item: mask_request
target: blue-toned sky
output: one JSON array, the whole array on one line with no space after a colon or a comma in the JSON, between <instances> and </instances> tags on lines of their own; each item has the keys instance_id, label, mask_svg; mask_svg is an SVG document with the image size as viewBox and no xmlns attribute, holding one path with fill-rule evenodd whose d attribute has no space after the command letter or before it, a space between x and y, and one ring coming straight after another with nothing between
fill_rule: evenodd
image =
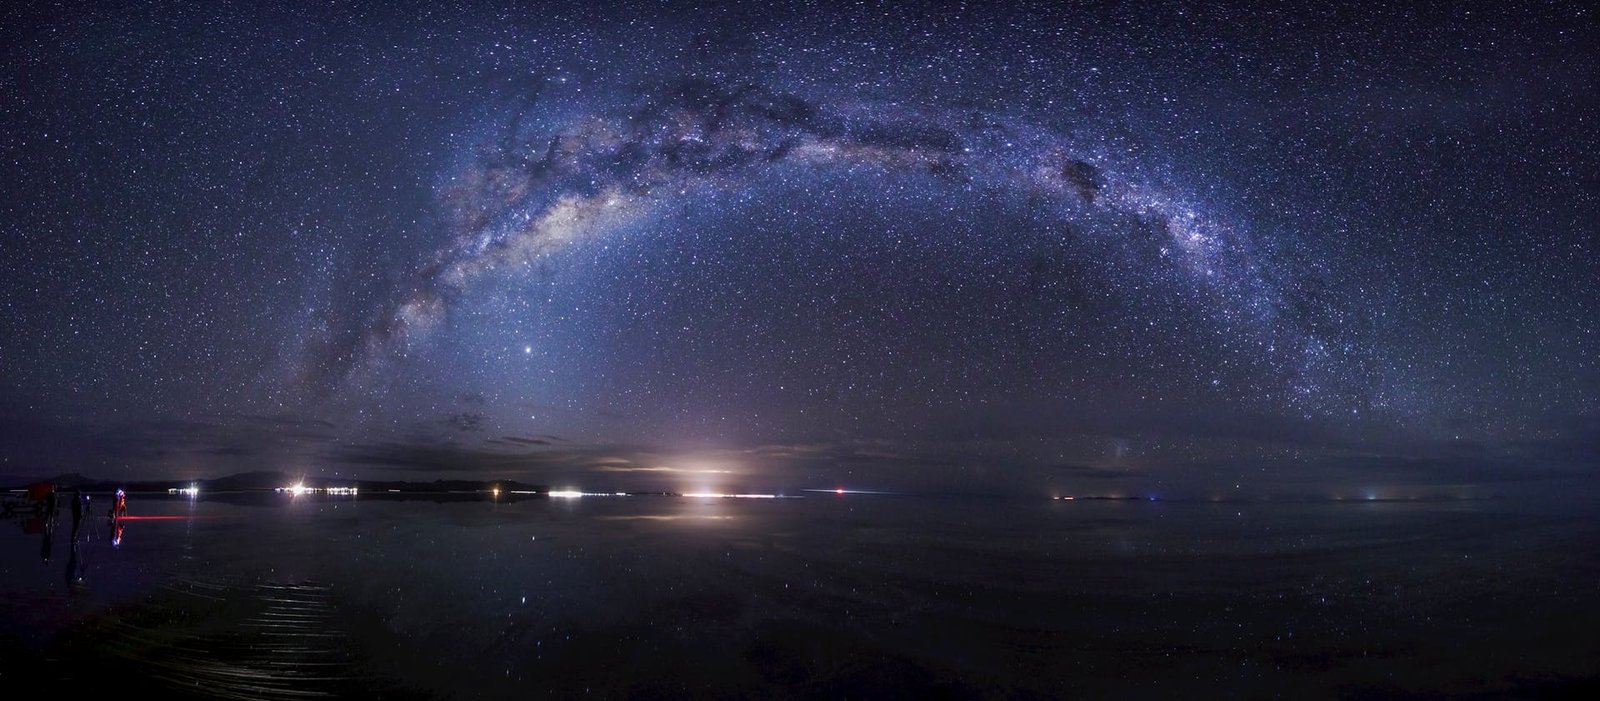
<instances>
[{"instance_id":1,"label":"blue-toned sky","mask_svg":"<svg viewBox=\"0 0 1600 701\"><path fill-rule=\"evenodd\" d=\"M811 486L983 492L1466 489L1587 476L1600 454L1600 189L1596 13L1578 3L1393 5L1126 3L700 5L640 3L130 3L0 9L0 474L180 478L259 470L365 477L476 476L581 485L798 489Z\"/></svg>"}]
</instances>

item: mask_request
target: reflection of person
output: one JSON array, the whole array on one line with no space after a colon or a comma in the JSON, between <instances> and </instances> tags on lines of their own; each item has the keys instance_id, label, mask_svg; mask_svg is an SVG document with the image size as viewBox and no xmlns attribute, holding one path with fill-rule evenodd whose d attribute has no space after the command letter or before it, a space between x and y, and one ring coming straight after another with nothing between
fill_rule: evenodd
<instances>
[{"instance_id":1,"label":"reflection of person","mask_svg":"<svg viewBox=\"0 0 1600 701\"><path fill-rule=\"evenodd\" d=\"M81 563L79 556L79 545L76 539L71 544L70 553L66 571L66 582L70 587L77 583L81 583L83 579L83 573Z\"/></svg>"},{"instance_id":2,"label":"reflection of person","mask_svg":"<svg viewBox=\"0 0 1600 701\"><path fill-rule=\"evenodd\" d=\"M53 519L46 518L44 525L40 555L43 563L48 564L51 556L53 544Z\"/></svg>"},{"instance_id":3,"label":"reflection of person","mask_svg":"<svg viewBox=\"0 0 1600 701\"><path fill-rule=\"evenodd\" d=\"M111 543L113 547L120 547L123 537L124 525L120 520L114 523L113 527Z\"/></svg>"},{"instance_id":4,"label":"reflection of person","mask_svg":"<svg viewBox=\"0 0 1600 701\"><path fill-rule=\"evenodd\" d=\"M75 490L72 499L71 511L73 522L72 535L74 542L76 542L84 513L85 503L87 499L81 492Z\"/></svg>"}]
</instances>

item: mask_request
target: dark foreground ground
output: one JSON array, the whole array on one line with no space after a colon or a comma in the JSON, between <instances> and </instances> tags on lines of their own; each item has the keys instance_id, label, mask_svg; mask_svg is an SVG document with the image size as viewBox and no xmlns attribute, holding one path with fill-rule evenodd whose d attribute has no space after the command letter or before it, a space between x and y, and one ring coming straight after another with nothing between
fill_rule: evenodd
<instances>
[{"instance_id":1,"label":"dark foreground ground","mask_svg":"<svg viewBox=\"0 0 1600 701\"><path fill-rule=\"evenodd\" d=\"M814 495L798 500L635 498L444 502L325 497L187 500L135 495L129 512L141 518L124 522L119 545L102 510L80 528L76 549L66 508L50 535L21 517L0 528L0 690L87 696L148 690L164 695L247 699L621 697L975 698L1600 698L1600 512L1576 499L1558 504L1517 500L1308 503L1071 502Z\"/></svg>"}]
</instances>

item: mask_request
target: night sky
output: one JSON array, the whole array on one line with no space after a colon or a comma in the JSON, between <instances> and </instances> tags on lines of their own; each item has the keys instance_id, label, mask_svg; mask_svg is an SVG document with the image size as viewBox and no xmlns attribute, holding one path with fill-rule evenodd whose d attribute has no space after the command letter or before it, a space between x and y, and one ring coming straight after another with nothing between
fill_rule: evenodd
<instances>
[{"instance_id":1,"label":"night sky","mask_svg":"<svg viewBox=\"0 0 1600 701\"><path fill-rule=\"evenodd\" d=\"M82 474L116 479L209 477L259 469L328 476L512 478L584 488L853 488L969 492L1478 494L1497 485L1567 485L1600 467L1600 30L1583 3L1220 5L818 3L807 5L272 3L129 2L0 9L0 475Z\"/></svg>"}]
</instances>

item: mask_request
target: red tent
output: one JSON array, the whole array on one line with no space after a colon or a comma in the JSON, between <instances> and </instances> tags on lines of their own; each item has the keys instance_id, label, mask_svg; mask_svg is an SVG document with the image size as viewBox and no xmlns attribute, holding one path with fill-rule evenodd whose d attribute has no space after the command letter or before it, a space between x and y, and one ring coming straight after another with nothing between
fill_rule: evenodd
<instances>
[{"instance_id":1,"label":"red tent","mask_svg":"<svg viewBox=\"0 0 1600 701\"><path fill-rule=\"evenodd\" d=\"M27 486L27 495L29 500L36 502L41 502L47 499L51 493L56 492L56 484L47 482L39 482Z\"/></svg>"}]
</instances>

